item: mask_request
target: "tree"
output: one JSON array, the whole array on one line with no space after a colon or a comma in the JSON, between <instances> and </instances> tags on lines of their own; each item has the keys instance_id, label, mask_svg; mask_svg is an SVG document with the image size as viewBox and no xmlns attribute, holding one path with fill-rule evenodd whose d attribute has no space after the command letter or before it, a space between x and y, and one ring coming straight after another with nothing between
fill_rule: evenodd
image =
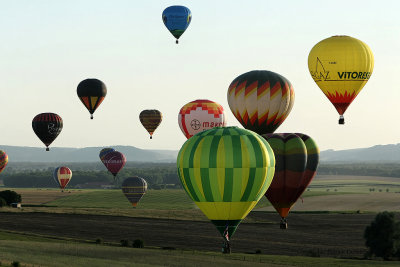
<instances>
[{"instance_id":1,"label":"tree","mask_svg":"<svg viewBox=\"0 0 400 267\"><path fill-rule=\"evenodd\" d=\"M10 205L12 203L20 203L21 201L21 195L17 193L14 191L8 190L4 190L6 191L0 191L0 198L2 198L6 201L7 205Z\"/></svg>"},{"instance_id":2,"label":"tree","mask_svg":"<svg viewBox=\"0 0 400 267\"><path fill-rule=\"evenodd\" d=\"M369 249L368 254L370 256L374 255L378 257L381 257L385 260L389 260L391 257L400 255L400 222L397 222L395 218L395 214L392 212L383 211L385 212L378 213L373 222L371 222L370 226L367 226L364 233L364 237L366 240L366 245Z\"/></svg>"}]
</instances>

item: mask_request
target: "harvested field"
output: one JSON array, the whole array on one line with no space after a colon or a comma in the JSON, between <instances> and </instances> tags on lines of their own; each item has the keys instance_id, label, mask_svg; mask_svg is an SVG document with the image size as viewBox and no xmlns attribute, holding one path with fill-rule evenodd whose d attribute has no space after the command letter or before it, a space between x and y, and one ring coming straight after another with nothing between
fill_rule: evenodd
<instances>
[{"instance_id":1,"label":"harvested field","mask_svg":"<svg viewBox=\"0 0 400 267\"><path fill-rule=\"evenodd\" d=\"M212 223L203 221L186 221L162 219L136 218L117 216L108 216L73 214L29 213L14 213L2 212L0 218L0 230L14 231L48 236L70 238L93 241L98 238L102 238L106 242L113 242L118 243L123 239L143 239L146 246L164 247L208 251L221 251L222 239ZM250 219L259 223L242 223L232 240L233 252L253 253L259 249L265 254L340 257L353 258L362 257L366 249L364 245L363 234L364 229L374 218L375 214L333 214L328 213L314 214L305 214L293 213L289 215L289 229L285 230L279 229L279 216L274 213L262 212L251 212Z\"/></svg>"},{"instance_id":2,"label":"harvested field","mask_svg":"<svg viewBox=\"0 0 400 267\"><path fill-rule=\"evenodd\" d=\"M60 190L54 189L23 189L17 188L15 189L11 188L7 188L7 189L15 191L22 196L22 205L26 204L33 205L41 205L58 199L70 196L72 194L77 194L77 193L81 194L85 193L85 191L79 190L64 190L64 193Z\"/></svg>"},{"instance_id":3,"label":"harvested field","mask_svg":"<svg viewBox=\"0 0 400 267\"><path fill-rule=\"evenodd\" d=\"M371 212L392 211L400 211L400 193L391 193L382 192L378 193L358 194L325 195L323 196L308 197L298 201L294 206L291 211L367 211ZM276 210L271 206L258 209L256 210L270 211Z\"/></svg>"}]
</instances>

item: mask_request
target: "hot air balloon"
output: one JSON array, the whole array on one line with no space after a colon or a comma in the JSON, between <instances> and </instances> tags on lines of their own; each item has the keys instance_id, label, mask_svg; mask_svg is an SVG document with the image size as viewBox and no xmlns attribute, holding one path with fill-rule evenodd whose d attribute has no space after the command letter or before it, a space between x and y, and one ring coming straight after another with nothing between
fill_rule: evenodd
<instances>
[{"instance_id":1,"label":"hot air balloon","mask_svg":"<svg viewBox=\"0 0 400 267\"><path fill-rule=\"evenodd\" d=\"M118 173L124 166L126 162L126 159L124 155L120 152L116 151L112 151L112 152L107 153L102 160L103 163L111 174L114 176L114 180L115 179Z\"/></svg>"},{"instance_id":2,"label":"hot air balloon","mask_svg":"<svg viewBox=\"0 0 400 267\"><path fill-rule=\"evenodd\" d=\"M77 91L78 96L83 104L87 108L91 115L91 119L93 119L93 114L100 104L101 104L105 97L107 93L107 89L105 84L101 81L97 79L85 79L78 84Z\"/></svg>"},{"instance_id":3,"label":"hot air balloon","mask_svg":"<svg viewBox=\"0 0 400 267\"><path fill-rule=\"evenodd\" d=\"M162 120L162 114L160 111L156 110L144 110L140 113L139 118L140 120L145 129L149 132L150 136L150 139L152 139L152 136L157 127L159 126Z\"/></svg>"},{"instance_id":4,"label":"hot air balloon","mask_svg":"<svg viewBox=\"0 0 400 267\"><path fill-rule=\"evenodd\" d=\"M178 116L178 122L181 129L186 138L190 138L197 133L210 129L214 127L224 127L226 124L226 119L223 107L219 104L215 102L208 100L195 100L184 105L181 109Z\"/></svg>"},{"instance_id":5,"label":"hot air balloon","mask_svg":"<svg viewBox=\"0 0 400 267\"><path fill-rule=\"evenodd\" d=\"M275 160L273 152L267 141L256 133L236 127L217 127L197 134L187 140L180 149L177 160L178 173L184 189L189 196L217 228L225 240L225 249L229 249L229 239L235 232L239 224L253 208L268 188L272 180L275 168Z\"/></svg>"},{"instance_id":6,"label":"hot air balloon","mask_svg":"<svg viewBox=\"0 0 400 267\"><path fill-rule=\"evenodd\" d=\"M171 33L176 39L176 44L178 44L178 40L188 27L191 21L192 17L191 11L186 7L182 6L170 6L163 11L162 15L162 19L164 23L164 24Z\"/></svg>"},{"instance_id":7,"label":"hot air balloon","mask_svg":"<svg viewBox=\"0 0 400 267\"><path fill-rule=\"evenodd\" d=\"M115 151L116 150L112 148L104 148L100 151L99 156L99 157L102 161L104 159L105 155L111 152Z\"/></svg>"},{"instance_id":8,"label":"hot air balloon","mask_svg":"<svg viewBox=\"0 0 400 267\"><path fill-rule=\"evenodd\" d=\"M310 51L308 59L308 65L311 76L336 109L340 115L339 124L344 124L344 113L352 102L368 81L372 73L374 65L374 59L373 54L368 45L358 39L348 36L333 36L317 43Z\"/></svg>"},{"instance_id":9,"label":"hot air balloon","mask_svg":"<svg viewBox=\"0 0 400 267\"><path fill-rule=\"evenodd\" d=\"M134 177L130 177L125 179L122 184L121 189L122 187L122 191L134 208L136 208L137 204L146 192L147 190L147 182L142 178L135 176Z\"/></svg>"},{"instance_id":10,"label":"hot air balloon","mask_svg":"<svg viewBox=\"0 0 400 267\"><path fill-rule=\"evenodd\" d=\"M273 133L283 122L290 112L294 103L295 94L291 83L284 77L274 72L262 70L248 72L241 75L234 79L230 85L228 91L228 102L231 110L234 115L243 126L245 128L254 131L259 134Z\"/></svg>"},{"instance_id":11,"label":"hot air balloon","mask_svg":"<svg viewBox=\"0 0 400 267\"><path fill-rule=\"evenodd\" d=\"M68 167L62 166L61 167L57 167L54 171L53 176L54 179L62 190L64 190L64 189L70 181L72 176L72 172Z\"/></svg>"},{"instance_id":12,"label":"hot air balloon","mask_svg":"<svg viewBox=\"0 0 400 267\"><path fill-rule=\"evenodd\" d=\"M314 140L307 135L298 133L294 134L290 133L278 133L276 134L267 134L263 136L268 142L274 152L276 161L275 170L275 174L271 184L265 195L280 215L282 219L280 225L281 229L286 229L287 225L286 218L291 208L306 189L315 175L319 159L319 150Z\"/></svg>"},{"instance_id":13,"label":"hot air balloon","mask_svg":"<svg viewBox=\"0 0 400 267\"><path fill-rule=\"evenodd\" d=\"M32 121L32 127L35 133L39 138L46 146L46 151L50 151L48 147L56 138L60 133L63 127L63 123L62 119L59 115L52 113L41 113L34 117Z\"/></svg>"},{"instance_id":14,"label":"hot air balloon","mask_svg":"<svg viewBox=\"0 0 400 267\"><path fill-rule=\"evenodd\" d=\"M3 171L6 166L8 162L8 156L5 151L1 150L0 151L0 174Z\"/></svg>"}]
</instances>

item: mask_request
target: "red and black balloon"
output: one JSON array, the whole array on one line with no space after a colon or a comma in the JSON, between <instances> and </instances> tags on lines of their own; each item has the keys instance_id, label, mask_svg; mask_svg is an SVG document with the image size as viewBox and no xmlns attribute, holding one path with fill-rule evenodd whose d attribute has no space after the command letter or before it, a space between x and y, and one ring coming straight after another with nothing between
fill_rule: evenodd
<instances>
[{"instance_id":1,"label":"red and black balloon","mask_svg":"<svg viewBox=\"0 0 400 267\"><path fill-rule=\"evenodd\" d=\"M48 147L57 137L60 133L63 127L63 122L62 118L58 115L54 113L43 113L36 115L32 121L32 126L33 130L40 140L44 143L46 147L46 151L50 151Z\"/></svg>"},{"instance_id":2,"label":"red and black balloon","mask_svg":"<svg viewBox=\"0 0 400 267\"><path fill-rule=\"evenodd\" d=\"M120 152L116 151L112 151L112 152L107 153L101 160L108 170L114 177L114 179L115 179L118 173L124 166L126 162L126 157Z\"/></svg>"}]
</instances>

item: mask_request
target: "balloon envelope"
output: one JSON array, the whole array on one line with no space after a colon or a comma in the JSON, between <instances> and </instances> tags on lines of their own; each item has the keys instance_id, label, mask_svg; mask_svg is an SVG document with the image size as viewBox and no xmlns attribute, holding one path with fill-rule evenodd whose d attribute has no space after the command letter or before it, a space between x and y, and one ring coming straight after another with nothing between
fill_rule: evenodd
<instances>
[{"instance_id":1,"label":"balloon envelope","mask_svg":"<svg viewBox=\"0 0 400 267\"><path fill-rule=\"evenodd\" d=\"M189 196L203 212L214 224L223 236L227 228L230 237L234 234L238 225L254 207L270 185L274 173L275 163L273 151L265 139L253 132L235 127L217 127L197 134L185 142L179 152L177 160L178 173L183 187Z\"/></svg>"},{"instance_id":2,"label":"balloon envelope","mask_svg":"<svg viewBox=\"0 0 400 267\"><path fill-rule=\"evenodd\" d=\"M184 6L170 6L163 11L162 15L162 19L164 23L164 24L171 33L177 40L176 43L178 43L178 40L188 27L191 21L192 17L191 11L186 7Z\"/></svg>"},{"instance_id":3,"label":"balloon envelope","mask_svg":"<svg viewBox=\"0 0 400 267\"><path fill-rule=\"evenodd\" d=\"M222 127L226 125L226 119L223 107L219 104L215 102L208 100L195 100L184 105L180 110L178 117L178 122L181 129L186 138L189 138L198 133L215 127Z\"/></svg>"},{"instance_id":4,"label":"balloon envelope","mask_svg":"<svg viewBox=\"0 0 400 267\"><path fill-rule=\"evenodd\" d=\"M53 176L54 179L57 183L61 189L64 189L70 181L72 177L72 172L68 167L62 166L61 167L57 167L54 171Z\"/></svg>"},{"instance_id":5,"label":"balloon envelope","mask_svg":"<svg viewBox=\"0 0 400 267\"><path fill-rule=\"evenodd\" d=\"M114 177L115 178L118 173L124 166L126 162L126 158L125 157L121 152L116 151L112 151L112 152L107 153L102 160L103 163L106 167L110 173L112 173Z\"/></svg>"},{"instance_id":6,"label":"balloon envelope","mask_svg":"<svg viewBox=\"0 0 400 267\"><path fill-rule=\"evenodd\" d=\"M254 131L259 134L273 133L283 122L289 114L294 103L294 91L290 82L284 77L274 72L261 70L247 72L234 79L230 85L228 91L228 102L231 110L234 115L243 126L245 128Z\"/></svg>"},{"instance_id":7,"label":"balloon envelope","mask_svg":"<svg viewBox=\"0 0 400 267\"><path fill-rule=\"evenodd\" d=\"M135 177L130 177L125 179L123 182L121 187L124 194L128 200L129 200L133 207L137 207L137 204L146 192L147 190L147 183L144 179L140 177L134 176Z\"/></svg>"},{"instance_id":8,"label":"balloon envelope","mask_svg":"<svg viewBox=\"0 0 400 267\"><path fill-rule=\"evenodd\" d=\"M104 83L101 81L97 79L85 79L78 84L77 90L77 94L81 101L88 110L91 115L91 119L93 119L93 114L100 104L101 104L105 97L107 93L107 89Z\"/></svg>"},{"instance_id":9,"label":"balloon envelope","mask_svg":"<svg viewBox=\"0 0 400 267\"><path fill-rule=\"evenodd\" d=\"M3 171L6 166L8 162L8 156L5 151L1 150L0 151L0 174Z\"/></svg>"},{"instance_id":10,"label":"balloon envelope","mask_svg":"<svg viewBox=\"0 0 400 267\"><path fill-rule=\"evenodd\" d=\"M144 110L140 113L139 118L140 120L145 129L149 132L150 136L150 139L152 139L152 136L154 132L161 122L162 120L162 114L160 111L156 110Z\"/></svg>"},{"instance_id":11,"label":"balloon envelope","mask_svg":"<svg viewBox=\"0 0 400 267\"><path fill-rule=\"evenodd\" d=\"M283 219L287 216L291 208L302 194L305 190L315 175L317 169L319 158L319 150L314 140L307 135L298 133L294 134L290 133L279 133L275 134L267 134L263 136L268 142L274 152L276 161L274 178L265 195Z\"/></svg>"},{"instance_id":12,"label":"balloon envelope","mask_svg":"<svg viewBox=\"0 0 400 267\"><path fill-rule=\"evenodd\" d=\"M34 117L32 121L32 127L35 133L39 138L45 145L47 147L46 150L47 151L49 150L48 146L53 142L60 133L63 127L63 123L62 119L59 115L52 113L41 113Z\"/></svg>"},{"instance_id":13,"label":"balloon envelope","mask_svg":"<svg viewBox=\"0 0 400 267\"><path fill-rule=\"evenodd\" d=\"M317 43L310 51L308 59L308 66L311 76L336 109L341 116L340 124L344 123L343 115L349 106L368 81L373 70L374 64L374 58L372 52L367 44L355 38L348 36L333 36Z\"/></svg>"}]
</instances>

